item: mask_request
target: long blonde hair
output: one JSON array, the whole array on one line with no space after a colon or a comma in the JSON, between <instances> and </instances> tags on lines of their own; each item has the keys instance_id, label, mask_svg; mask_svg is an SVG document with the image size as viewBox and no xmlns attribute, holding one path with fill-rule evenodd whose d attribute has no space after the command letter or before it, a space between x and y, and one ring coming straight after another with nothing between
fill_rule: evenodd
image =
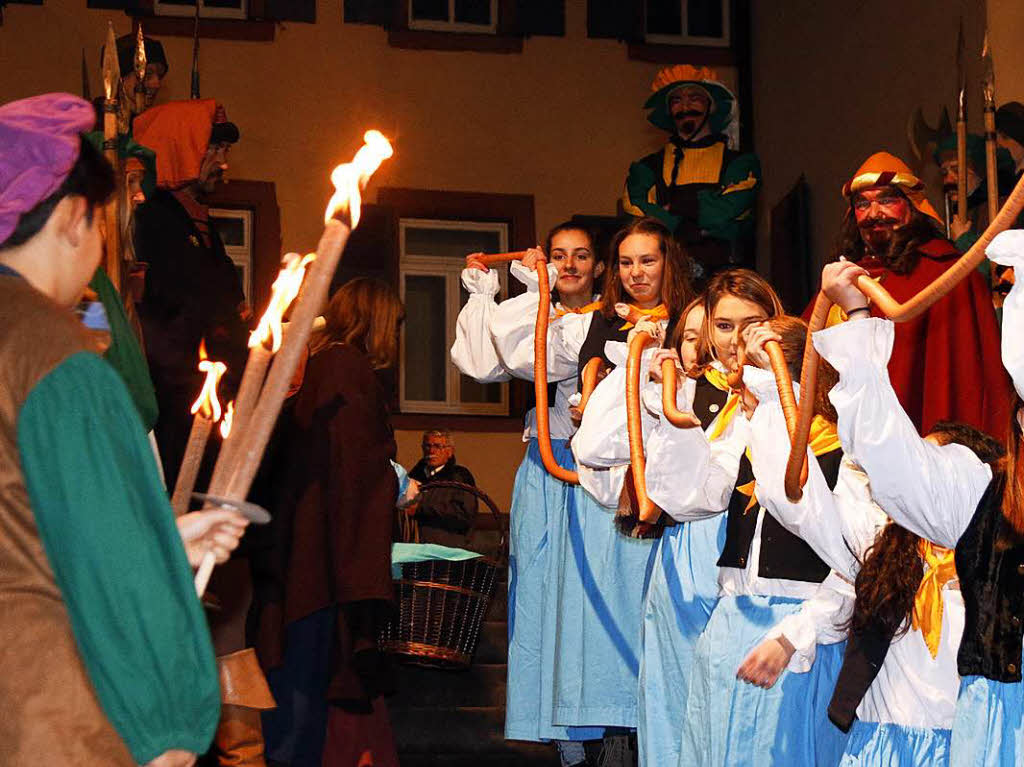
<instances>
[{"instance_id":1,"label":"long blonde hair","mask_svg":"<svg viewBox=\"0 0 1024 767\"><path fill-rule=\"evenodd\" d=\"M390 368L396 363L398 352L398 325L404 317L404 307L396 291L388 284L374 278L358 277L347 282L334 293L324 314L326 322L325 328L311 341L311 354L315 354L334 343L342 343L355 347L367 354L374 369Z\"/></svg>"}]
</instances>

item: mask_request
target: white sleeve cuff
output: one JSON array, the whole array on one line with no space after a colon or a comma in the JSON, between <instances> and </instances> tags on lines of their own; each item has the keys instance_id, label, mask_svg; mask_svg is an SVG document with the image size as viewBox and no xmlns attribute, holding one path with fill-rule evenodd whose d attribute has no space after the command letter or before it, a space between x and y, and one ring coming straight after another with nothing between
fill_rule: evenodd
<instances>
[{"instance_id":1,"label":"white sleeve cuff","mask_svg":"<svg viewBox=\"0 0 1024 767\"><path fill-rule=\"evenodd\" d=\"M497 295L500 289L500 282L497 270L491 269L485 272L475 268L467 268L462 271L461 278L462 284L471 297L478 295L492 298Z\"/></svg>"},{"instance_id":2,"label":"white sleeve cuff","mask_svg":"<svg viewBox=\"0 0 1024 767\"><path fill-rule=\"evenodd\" d=\"M1024 230L1015 229L1002 232L993 239L986 250L986 256L992 261L1000 265L1016 267L1024 267Z\"/></svg>"},{"instance_id":3,"label":"white sleeve cuff","mask_svg":"<svg viewBox=\"0 0 1024 767\"><path fill-rule=\"evenodd\" d=\"M799 613L795 613L784 618L766 634L765 639L776 639L783 635L796 649L786 669L795 673L804 673L810 670L816 657L817 638L815 629L808 617Z\"/></svg>"},{"instance_id":4,"label":"white sleeve cuff","mask_svg":"<svg viewBox=\"0 0 1024 767\"><path fill-rule=\"evenodd\" d=\"M817 332L813 335L813 344L818 351L844 378L871 365L880 370L886 369L892 352L894 336L894 325L890 320L872 317L864 320L844 322Z\"/></svg>"}]
</instances>

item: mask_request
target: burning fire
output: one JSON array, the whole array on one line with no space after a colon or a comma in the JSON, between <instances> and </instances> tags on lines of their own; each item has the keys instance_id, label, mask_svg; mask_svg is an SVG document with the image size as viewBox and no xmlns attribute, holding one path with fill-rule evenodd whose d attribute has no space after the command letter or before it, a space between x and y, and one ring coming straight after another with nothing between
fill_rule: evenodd
<instances>
[{"instance_id":1,"label":"burning fire","mask_svg":"<svg viewBox=\"0 0 1024 767\"><path fill-rule=\"evenodd\" d=\"M203 417L216 421L221 418L221 406L217 398L216 391L220 379L226 371L226 365L221 362L213 362L208 359L204 341L201 341L199 352L198 370L206 374L206 378L199 396L192 406L191 413L196 414L201 411Z\"/></svg>"},{"instance_id":2,"label":"burning fire","mask_svg":"<svg viewBox=\"0 0 1024 767\"><path fill-rule=\"evenodd\" d=\"M333 218L340 212L348 212L352 228L356 227L360 218L361 204L361 191L366 185L370 177L379 167L382 162L393 155L393 149L389 141L377 130L369 130L364 135L364 144L357 152L352 162L337 166L331 173L331 180L335 188L335 192L328 204L325 214L325 223Z\"/></svg>"},{"instance_id":3,"label":"burning fire","mask_svg":"<svg viewBox=\"0 0 1024 767\"><path fill-rule=\"evenodd\" d=\"M233 420L234 408L233 399L228 404L219 428L222 439L227 439L229 436L231 431Z\"/></svg>"},{"instance_id":4,"label":"burning fire","mask_svg":"<svg viewBox=\"0 0 1024 767\"><path fill-rule=\"evenodd\" d=\"M272 295L267 309L261 318L255 330L251 333L248 345L252 348L262 343L270 342L272 351L276 352L280 348L282 337L282 318L288 307L298 294L305 274L306 266L316 258L314 253L301 257L296 253L287 253L282 260L284 265L272 287Z\"/></svg>"}]
</instances>

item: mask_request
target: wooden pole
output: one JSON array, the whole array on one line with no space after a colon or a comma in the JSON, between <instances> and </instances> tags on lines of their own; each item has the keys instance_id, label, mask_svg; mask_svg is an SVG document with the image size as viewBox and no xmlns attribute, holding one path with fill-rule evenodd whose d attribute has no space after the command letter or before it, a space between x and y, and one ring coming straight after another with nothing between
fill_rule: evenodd
<instances>
[{"instance_id":1,"label":"wooden pole","mask_svg":"<svg viewBox=\"0 0 1024 767\"><path fill-rule=\"evenodd\" d=\"M105 230L105 251L104 266L113 285L120 293L122 284L121 263L121 245L120 241L121 229L119 217L120 208L119 200L124 181L118 150L118 96L120 73L116 50L116 38L112 24L108 24L108 31L105 45L103 63L104 105L103 123L104 137L103 148L104 156L114 169L115 177L118 187L116 192L106 204L104 210Z\"/></svg>"}]
</instances>

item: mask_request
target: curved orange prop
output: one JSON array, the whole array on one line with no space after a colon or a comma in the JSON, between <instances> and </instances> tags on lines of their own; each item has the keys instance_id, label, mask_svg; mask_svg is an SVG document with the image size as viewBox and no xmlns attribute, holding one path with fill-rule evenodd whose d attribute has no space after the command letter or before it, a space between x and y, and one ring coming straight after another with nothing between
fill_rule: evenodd
<instances>
[{"instance_id":1,"label":"curved orange prop","mask_svg":"<svg viewBox=\"0 0 1024 767\"><path fill-rule=\"evenodd\" d=\"M551 443L548 403L546 352L550 305L550 288L546 260L538 259L535 266L538 282L539 301L535 326L535 349L534 376L538 446L544 468L555 478L571 484L579 484L578 473L561 467L555 459ZM583 371L583 390L579 409L582 410L596 385L601 359L596 358L589 361ZM506 253L481 255L478 259L487 266L522 259L526 254L526 250Z\"/></svg>"},{"instance_id":2,"label":"curved orange prop","mask_svg":"<svg viewBox=\"0 0 1024 767\"><path fill-rule=\"evenodd\" d=\"M904 303L897 302L881 284L863 275L857 279L857 287L872 301L885 316L895 322L903 322L917 317L944 296L984 260L986 248L995 236L1010 227L1024 208L1024 176L1018 182L998 214L981 235L977 242L951 267L928 286ZM801 372L801 398L798 409L798 418L795 436L791 434L791 448L786 470L785 483L787 497L794 503L802 498L802 488L799 479L801 462L806 453L816 391L819 358L812 341L812 334L824 328L832 303L823 292L818 295L810 321Z\"/></svg>"},{"instance_id":3,"label":"curved orange prop","mask_svg":"<svg viewBox=\"0 0 1024 767\"><path fill-rule=\"evenodd\" d=\"M598 383L603 361L601 357L594 357L590 359L581 372L582 383L581 388L581 398L577 409L582 413L585 409L587 403Z\"/></svg>"},{"instance_id":4,"label":"curved orange prop","mask_svg":"<svg viewBox=\"0 0 1024 767\"><path fill-rule=\"evenodd\" d=\"M552 476L567 483L579 484L577 472L565 469L558 464L554 457L550 439L547 381L546 352L550 302L550 291L546 261L538 259L536 266L539 300L535 330L535 379L534 377L538 445L543 465Z\"/></svg>"},{"instance_id":5,"label":"curved orange prop","mask_svg":"<svg viewBox=\"0 0 1024 767\"><path fill-rule=\"evenodd\" d=\"M674 359L664 359L661 366L663 382L662 387L662 405L664 416L669 423L678 428L693 428L702 426L698 418L692 413L679 410L677 402L677 370Z\"/></svg>"},{"instance_id":6,"label":"curved orange prop","mask_svg":"<svg viewBox=\"0 0 1024 767\"><path fill-rule=\"evenodd\" d=\"M527 251L518 251L514 252L482 255L477 259L484 264L489 266L512 261L521 260L526 255Z\"/></svg>"},{"instance_id":7,"label":"curved orange prop","mask_svg":"<svg viewBox=\"0 0 1024 767\"><path fill-rule=\"evenodd\" d=\"M647 332L638 332L630 342L626 371L626 392L627 426L632 474L640 521L652 523L656 521L661 512L646 494L645 470L646 464L643 441L639 391L641 360L644 349L656 342Z\"/></svg>"}]
</instances>

